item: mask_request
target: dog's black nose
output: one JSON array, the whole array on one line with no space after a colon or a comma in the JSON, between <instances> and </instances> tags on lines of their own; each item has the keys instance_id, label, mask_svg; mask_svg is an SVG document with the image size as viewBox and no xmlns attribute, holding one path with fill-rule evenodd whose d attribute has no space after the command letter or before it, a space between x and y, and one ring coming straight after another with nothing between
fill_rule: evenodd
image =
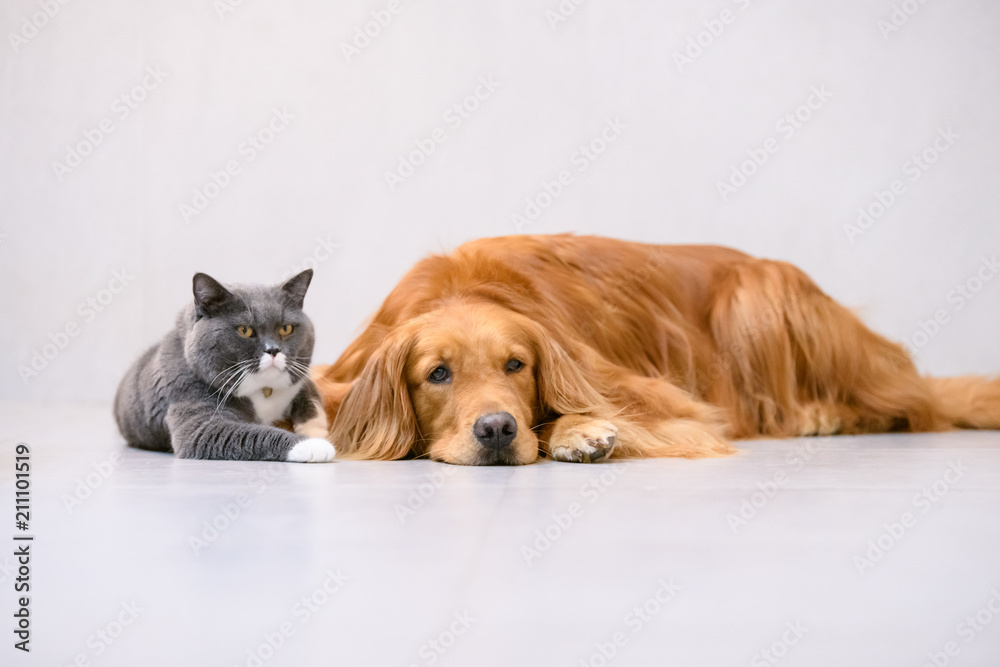
<instances>
[{"instance_id":1,"label":"dog's black nose","mask_svg":"<svg viewBox=\"0 0 1000 667\"><path fill-rule=\"evenodd\" d=\"M474 424L473 431L476 438L483 446L495 449L500 449L508 446L515 437L517 430L517 423L514 417L506 412L498 412L481 416Z\"/></svg>"}]
</instances>

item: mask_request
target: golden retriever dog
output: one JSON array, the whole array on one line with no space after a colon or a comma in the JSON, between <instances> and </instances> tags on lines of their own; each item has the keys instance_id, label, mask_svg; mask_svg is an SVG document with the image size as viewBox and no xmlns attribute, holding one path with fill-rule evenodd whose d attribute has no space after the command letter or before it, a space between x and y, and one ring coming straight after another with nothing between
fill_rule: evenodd
<instances>
[{"instance_id":1,"label":"golden retriever dog","mask_svg":"<svg viewBox=\"0 0 1000 667\"><path fill-rule=\"evenodd\" d=\"M450 255L429 257L416 265L393 290L364 331L334 364L313 370L332 425L330 435L340 458L389 460L415 456L466 465L527 464L544 455L560 461L593 462L614 458L722 456L735 451L729 439L1000 427L1000 381L976 377L937 379L920 376L904 349L866 328L856 316L822 292L803 272L788 263L755 258L725 247L649 245L606 238L559 235L488 238L465 244Z\"/></svg>"}]
</instances>

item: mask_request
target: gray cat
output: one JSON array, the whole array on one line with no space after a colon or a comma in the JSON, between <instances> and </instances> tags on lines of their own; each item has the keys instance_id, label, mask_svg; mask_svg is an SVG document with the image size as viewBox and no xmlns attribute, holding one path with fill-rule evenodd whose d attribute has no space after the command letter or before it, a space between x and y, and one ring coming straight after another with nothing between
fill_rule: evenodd
<instances>
[{"instance_id":1,"label":"gray cat","mask_svg":"<svg viewBox=\"0 0 1000 667\"><path fill-rule=\"evenodd\" d=\"M315 462L331 461L336 451L327 439L327 420L317 390L307 375L314 343L313 325L301 309L313 272L307 269L279 286L244 286L227 288L201 272L193 277L194 302L180 313L174 330L139 358L122 379L115 400L115 417L120 430L131 447L174 453L183 458ZM291 422L294 434L272 425L279 420Z\"/></svg>"}]
</instances>

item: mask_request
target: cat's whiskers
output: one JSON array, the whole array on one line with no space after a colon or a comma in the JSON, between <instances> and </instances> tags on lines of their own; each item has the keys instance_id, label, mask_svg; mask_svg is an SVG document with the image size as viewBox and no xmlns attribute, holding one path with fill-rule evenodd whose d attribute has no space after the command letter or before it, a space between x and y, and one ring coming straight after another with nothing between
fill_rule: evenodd
<instances>
[{"instance_id":1,"label":"cat's whiskers","mask_svg":"<svg viewBox=\"0 0 1000 667\"><path fill-rule=\"evenodd\" d=\"M225 392L227 395L237 388L248 375L256 371L257 367L253 364L249 364L241 367L228 377L225 383L222 385L217 393L222 394L228 384L232 383L230 390Z\"/></svg>"},{"instance_id":2,"label":"cat's whiskers","mask_svg":"<svg viewBox=\"0 0 1000 667\"><path fill-rule=\"evenodd\" d=\"M294 357L286 354L286 363L291 366L299 369L307 371L309 370L309 365L300 361L300 357Z\"/></svg>"},{"instance_id":3,"label":"cat's whiskers","mask_svg":"<svg viewBox=\"0 0 1000 667\"><path fill-rule=\"evenodd\" d=\"M213 384L219 377L243 366L256 361L257 360L243 360L234 363L226 367L214 376L209 384Z\"/></svg>"},{"instance_id":4,"label":"cat's whiskers","mask_svg":"<svg viewBox=\"0 0 1000 667\"><path fill-rule=\"evenodd\" d=\"M222 393L227 384L234 378L238 376L241 372L259 363L256 359L251 359L238 362L219 373L213 380L213 384L216 378L225 373L223 381L213 394L218 394Z\"/></svg>"},{"instance_id":5,"label":"cat's whiskers","mask_svg":"<svg viewBox=\"0 0 1000 667\"><path fill-rule=\"evenodd\" d=\"M290 371L295 371L299 378L304 378L309 376L310 369L308 365L298 361L291 357L286 357L286 364Z\"/></svg>"},{"instance_id":6,"label":"cat's whiskers","mask_svg":"<svg viewBox=\"0 0 1000 667\"><path fill-rule=\"evenodd\" d=\"M224 381L221 385L212 395L220 395L214 414L217 414L222 405L227 402L229 398L239 387L249 374L255 371L257 362L255 359L240 362L231 367L231 371L227 374Z\"/></svg>"},{"instance_id":7,"label":"cat's whiskers","mask_svg":"<svg viewBox=\"0 0 1000 667\"><path fill-rule=\"evenodd\" d=\"M217 414L222 405L226 403L231 396L240 386L247 377L254 372L255 368L245 367L236 375L231 387L219 401L214 414Z\"/></svg>"}]
</instances>

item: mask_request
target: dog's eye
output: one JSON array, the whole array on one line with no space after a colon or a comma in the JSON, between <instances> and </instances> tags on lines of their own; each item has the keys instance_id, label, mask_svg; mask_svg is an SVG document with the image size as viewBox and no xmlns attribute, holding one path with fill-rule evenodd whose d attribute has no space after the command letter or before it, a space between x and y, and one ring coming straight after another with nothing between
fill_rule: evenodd
<instances>
[{"instance_id":1,"label":"dog's eye","mask_svg":"<svg viewBox=\"0 0 1000 667\"><path fill-rule=\"evenodd\" d=\"M447 383L451 378L451 371L445 366L438 366L428 375L428 381L435 384Z\"/></svg>"},{"instance_id":2,"label":"dog's eye","mask_svg":"<svg viewBox=\"0 0 1000 667\"><path fill-rule=\"evenodd\" d=\"M511 373L517 372L523 368L525 364L517 359L512 359L507 362L506 372Z\"/></svg>"}]
</instances>

